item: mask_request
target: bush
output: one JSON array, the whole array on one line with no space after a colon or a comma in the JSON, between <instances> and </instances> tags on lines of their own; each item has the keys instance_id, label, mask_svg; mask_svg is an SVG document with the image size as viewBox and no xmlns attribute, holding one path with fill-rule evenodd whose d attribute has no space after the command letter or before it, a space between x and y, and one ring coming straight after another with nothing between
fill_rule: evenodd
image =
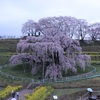
<instances>
[{"instance_id":1,"label":"bush","mask_svg":"<svg viewBox=\"0 0 100 100\"><path fill-rule=\"evenodd\" d=\"M23 87L21 86L9 86L11 85L7 86L4 90L0 92L0 98L1 100L5 100L7 97L11 95L11 92L12 90L17 91Z\"/></svg>"},{"instance_id":2,"label":"bush","mask_svg":"<svg viewBox=\"0 0 100 100\"><path fill-rule=\"evenodd\" d=\"M53 88L49 86L43 86L39 88L34 89L36 90L31 94L33 95L26 94L25 97L26 100L44 100L53 92Z\"/></svg>"}]
</instances>

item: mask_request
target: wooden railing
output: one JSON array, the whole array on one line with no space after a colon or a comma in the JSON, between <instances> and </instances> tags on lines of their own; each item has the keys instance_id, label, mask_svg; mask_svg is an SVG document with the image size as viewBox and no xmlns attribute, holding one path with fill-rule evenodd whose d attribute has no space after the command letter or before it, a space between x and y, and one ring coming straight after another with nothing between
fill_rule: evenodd
<instances>
[{"instance_id":1,"label":"wooden railing","mask_svg":"<svg viewBox=\"0 0 100 100\"><path fill-rule=\"evenodd\" d=\"M40 81L41 80L37 80L33 78L31 78L19 77L8 74L2 71L2 67L3 68L10 66L9 64L5 64L7 65L0 66L0 74L5 77L10 78L14 80L26 81L30 82L34 82L38 83L43 82L43 83L54 82L69 82L73 81L86 79L89 78L93 78L99 76L100 76L100 72L96 72L96 68L92 66L90 67L93 67L93 70L90 72L83 74L74 76L64 77L60 79L53 80L47 79L43 79Z\"/></svg>"}]
</instances>

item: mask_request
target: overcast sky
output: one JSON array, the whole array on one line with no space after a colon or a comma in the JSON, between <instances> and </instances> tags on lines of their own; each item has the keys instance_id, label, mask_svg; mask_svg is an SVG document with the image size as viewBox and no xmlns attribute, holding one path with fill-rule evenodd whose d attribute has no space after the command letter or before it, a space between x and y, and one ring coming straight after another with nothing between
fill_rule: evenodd
<instances>
[{"instance_id":1,"label":"overcast sky","mask_svg":"<svg viewBox=\"0 0 100 100\"><path fill-rule=\"evenodd\" d=\"M81 19L86 19L87 22L92 23L96 22L100 22L100 0L0 0L0 36L22 36L21 30L22 24L31 19L35 21L37 21L41 18L45 17L62 16L70 16L75 17Z\"/></svg>"}]
</instances>

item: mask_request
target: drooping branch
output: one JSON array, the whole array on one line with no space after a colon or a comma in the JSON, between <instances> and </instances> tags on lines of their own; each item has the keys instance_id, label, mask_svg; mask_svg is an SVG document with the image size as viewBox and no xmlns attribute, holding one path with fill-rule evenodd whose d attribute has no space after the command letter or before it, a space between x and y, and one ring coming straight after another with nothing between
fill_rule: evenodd
<instances>
[{"instance_id":1,"label":"drooping branch","mask_svg":"<svg viewBox=\"0 0 100 100\"><path fill-rule=\"evenodd\" d=\"M26 58L30 59L30 61L29 62L32 68L31 70L31 74L33 75L37 74L40 69L42 73L42 77L48 78L56 80L56 78L61 78L63 77L63 73L64 71L67 75L67 71L70 70L75 73L76 71L77 73L77 67L75 66L79 66L83 70L85 70L85 66L89 65L91 60L89 56L81 54L82 50L78 41L70 38L61 32L56 29L51 28L45 29L47 27L49 26L52 27L52 25L48 25L51 23L46 22L47 26L46 24L45 28L43 26L44 22L42 23L40 20L41 27L45 30L43 32L47 34L43 35L39 35L38 37L34 36L27 36L24 40L20 40L18 44L17 45L17 55L15 55L10 58L10 62L13 64L17 64L22 63L22 61L21 59L25 57ZM53 26L57 27L56 24ZM54 21L53 21L54 23L56 22Z\"/></svg>"}]
</instances>

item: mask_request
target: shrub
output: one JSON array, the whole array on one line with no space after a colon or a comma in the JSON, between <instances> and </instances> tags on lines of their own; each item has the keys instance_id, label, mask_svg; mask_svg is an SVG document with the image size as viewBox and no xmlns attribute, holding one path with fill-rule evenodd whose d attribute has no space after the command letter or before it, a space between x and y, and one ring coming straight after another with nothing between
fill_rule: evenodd
<instances>
[{"instance_id":1,"label":"shrub","mask_svg":"<svg viewBox=\"0 0 100 100\"><path fill-rule=\"evenodd\" d=\"M5 100L10 94L11 96L11 92L12 90L17 91L23 87L21 86L12 86L8 85L4 90L0 92L0 98L1 100Z\"/></svg>"},{"instance_id":2,"label":"shrub","mask_svg":"<svg viewBox=\"0 0 100 100\"><path fill-rule=\"evenodd\" d=\"M35 90L31 95L27 94L25 95L25 99L28 100L45 100L47 97L48 96L53 92L53 88L49 86L43 86L39 88L36 88Z\"/></svg>"}]
</instances>

